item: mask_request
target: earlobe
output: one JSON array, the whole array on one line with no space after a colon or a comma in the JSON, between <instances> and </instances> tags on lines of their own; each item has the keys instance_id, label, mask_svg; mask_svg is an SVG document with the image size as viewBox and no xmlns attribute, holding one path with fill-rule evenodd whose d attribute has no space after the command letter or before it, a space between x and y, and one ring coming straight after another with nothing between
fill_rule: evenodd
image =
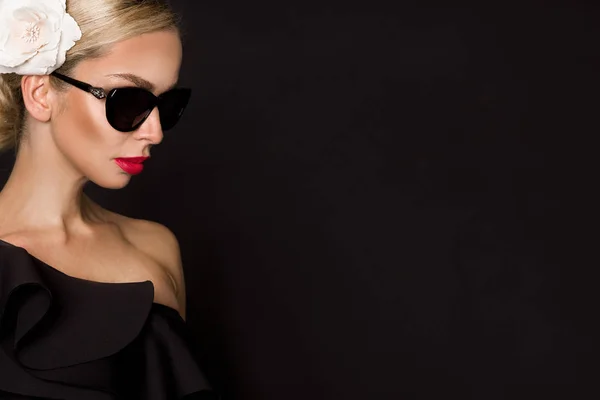
<instances>
[{"instance_id":1,"label":"earlobe","mask_svg":"<svg viewBox=\"0 0 600 400\"><path fill-rule=\"evenodd\" d=\"M45 75L27 75L22 77L21 86L25 106L28 112L32 117L41 122L48 122L51 116L50 95L49 77Z\"/></svg>"}]
</instances>

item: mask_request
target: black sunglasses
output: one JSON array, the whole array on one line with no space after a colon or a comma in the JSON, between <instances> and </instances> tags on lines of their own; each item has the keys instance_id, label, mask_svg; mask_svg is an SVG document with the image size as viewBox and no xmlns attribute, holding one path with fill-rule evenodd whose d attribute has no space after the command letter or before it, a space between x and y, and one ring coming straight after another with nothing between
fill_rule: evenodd
<instances>
[{"instance_id":1,"label":"black sunglasses","mask_svg":"<svg viewBox=\"0 0 600 400\"><path fill-rule=\"evenodd\" d=\"M131 132L137 129L144 123L155 107L159 107L160 120L163 131L167 131L176 125L183 113L189 101L191 94L191 88L174 88L158 96L143 88L137 87L124 87L112 89L107 93L101 88L96 87L53 71L51 75L93 95L98 99L106 99L106 117L111 126L115 129L122 132Z\"/></svg>"}]
</instances>

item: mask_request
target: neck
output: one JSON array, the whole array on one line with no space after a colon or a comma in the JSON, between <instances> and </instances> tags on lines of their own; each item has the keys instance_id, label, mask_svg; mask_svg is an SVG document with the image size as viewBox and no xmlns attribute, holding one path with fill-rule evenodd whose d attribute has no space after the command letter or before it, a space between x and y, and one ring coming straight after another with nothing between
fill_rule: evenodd
<instances>
[{"instance_id":1,"label":"neck","mask_svg":"<svg viewBox=\"0 0 600 400\"><path fill-rule=\"evenodd\" d=\"M67 233L81 230L87 225L86 206L90 200L83 192L83 188L87 180L82 174L77 172L55 147L48 143L37 146L25 140L20 146L14 167L8 180L0 194L0 228L3 232L10 231L58 231Z\"/></svg>"}]
</instances>

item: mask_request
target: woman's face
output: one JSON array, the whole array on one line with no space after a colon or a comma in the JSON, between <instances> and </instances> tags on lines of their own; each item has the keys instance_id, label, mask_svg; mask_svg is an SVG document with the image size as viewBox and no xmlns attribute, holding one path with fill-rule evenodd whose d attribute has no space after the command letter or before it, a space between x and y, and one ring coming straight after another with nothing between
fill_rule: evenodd
<instances>
[{"instance_id":1,"label":"woman's face","mask_svg":"<svg viewBox=\"0 0 600 400\"><path fill-rule=\"evenodd\" d=\"M54 141L59 150L81 174L101 187L116 189L124 187L130 180L131 174L122 169L115 160L119 158L149 156L151 146L159 144L163 138L158 107L136 131L126 133L115 130L106 119L105 100L99 100L89 93L71 86L62 96L63 109L51 122ZM96 87L102 88L107 92L114 88L136 86L145 87L157 96L167 91L177 83L182 57L182 48L179 36L175 31L163 31L143 35L121 42L113 46L111 52L104 57L81 62L70 76Z\"/></svg>"}]
</instances>

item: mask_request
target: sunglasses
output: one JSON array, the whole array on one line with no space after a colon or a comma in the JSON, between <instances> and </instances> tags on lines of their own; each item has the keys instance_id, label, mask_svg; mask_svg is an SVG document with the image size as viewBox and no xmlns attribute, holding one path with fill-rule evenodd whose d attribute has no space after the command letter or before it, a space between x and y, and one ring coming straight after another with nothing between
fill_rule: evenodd
<instances>
[{"instance_id":1,"label":"sunglasses","mask_svg":"<svg viewBox=\"0 0 600 400\"><path fill-rule=\"evenodd\" d=\"M161 126L163 131L167 131L176 125L183 113L189 101L191 94L191 88L174 88L158 96L143 88L137 87L124 87L112 89L107 93L101 88L96 87L53 71L51 75L84 91L90 93L98 99L106 99L106 117L111 126L115 129L122 132L131 132L137 129L144 123L155 107L159 108Z\"/></svg>"}]
</instances>

